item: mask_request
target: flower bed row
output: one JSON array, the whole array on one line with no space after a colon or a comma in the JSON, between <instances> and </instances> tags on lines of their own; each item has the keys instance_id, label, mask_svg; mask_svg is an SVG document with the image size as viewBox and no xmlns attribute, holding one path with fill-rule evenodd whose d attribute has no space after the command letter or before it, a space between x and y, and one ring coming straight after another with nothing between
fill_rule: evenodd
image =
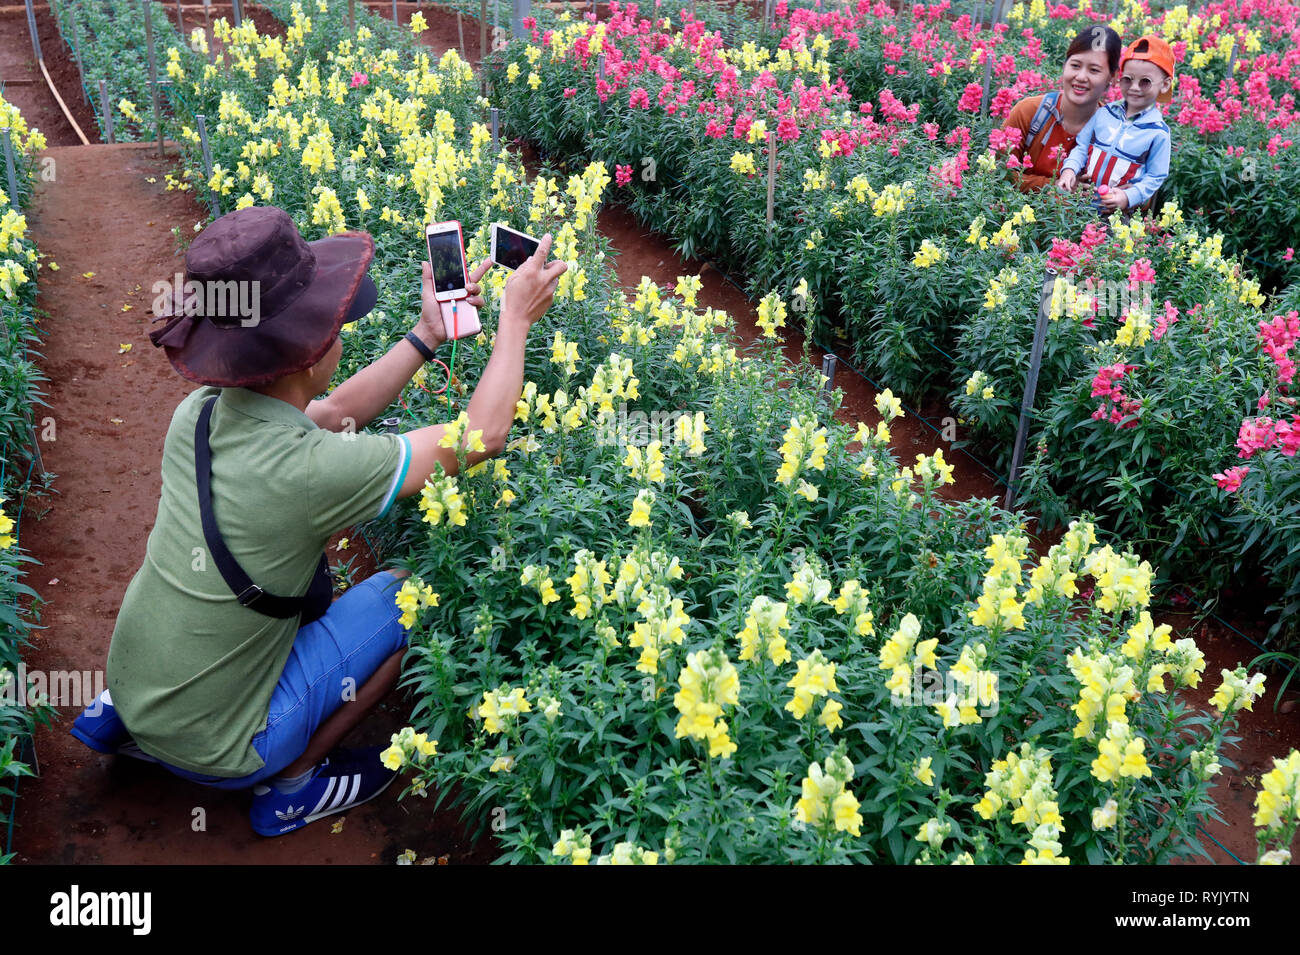
<instances>
[{"instance_id":1,"label":"flower bed row","mask_svg":"<svg viewBox=\"0 0 1300 955\"><path fill-rule=\"evenodd\" d=\"M60 32L68 46L70 57L74 48L80 55L84 79L102 140L108 141L99 89L99 80L106 80L114 140L120 142L146 140L155 137L152 94L149 87L147 53L142 5L124 0L57 0L52 6ZM160 80L165 80L163 51L183 42L162 4L149 0L151 7L152 30L158 59L156 66ZM166 107L166 87L160 84L160 102L164 138L175 135L170 112Z\"/></svg>"},{"instance_id":2,"label":"flower bed row","mask_svg":"<svg viewBox=\"0 0 1300 955\"><path fill-rule=\"evenodd\" d=\"M351 225L374 233L380 307L346 330L344 374L390 347L415 315L423 220L460 217L476 259L492 219L556 236L556 256L570 262L552 307L530 334L518 433L505 456L452 477L440 476L395 510L390 537L412 574L397 599L416 630L405 674L417 697L416 726L395 735L385 761L414 773L409 793L458 800L514 861L1059 861L1160 860L1195 851L1194 819L1214 812L1207 794L1239 709L1259 696L1263 678L1227 671L1209 718L1177 701L1176 689L1200 681L1202 656L1144 613L1153 572L1139 557L1101 545L1085 521L1045 558L1031 561L1017 519L986 502L945 502L934 493L952 474L941 453L900 468L886 448L888 425L846 431L811 372L787 366L773 349L741 360L730 343L726 315L697 305L698 277L683 276L671 293L644 280L632 298L617 289L593 220L611 176L599 163L563 183L543 175L528 184L517 155L489 150L468 72L452 52L435 68L412 43L378 44L366 15L354 40L327 10L289 6L283 63L261 62L254 76L210 77L201 64L178 79L178 109L221 115L211 131L218 213L250 201L273 201L294 215L308 239ZM458 382L442 395L428 379L412 383L395 408L408 426L449 420L447 445L458 444L467 389ZM1262 853L1290 840L1296 774L1284 763L1275 787L1287 801L1261 810ZM463 343L457 379L475 380L488 351L504 276L496 269L486 281L483 340ZM201 179L201 159L190 145L179 188ZM254 36L229 35L231 50L262 45ZM879 405L886 421L899 412L888 394Z\"/></svg>"},{"instance_id":3,"label":"flower bed row","mask_svg":"<svg viewBox=\"0 0 1300 955\"><path fill-rule=\"evenodd\" d=\"M1272 285L1300 274L1287 250L1300 232L1300 213L1292 185L1300 159L1296 90L1300 88L1300 7L1286 0L1257 0L1243 4L1211 3L1156 12L1131 2L1111 20L1082 4L1077 8L1035 2L1010 6L1005 22L989 28L947 3L906 5L896 12L885 2L846 4L776 4L776 29L767 32L756 21L701 13L701 28L720 39L730 64L746 73L770 69L778 85L792 64L819 72L827 82L840 76L854 103L873 104L884 91L919 110L915 123L935 122L946 131L971 120L980 108L985 60L991 59L990 113L1000 121L1018 100L1054 87L1065 50L1076 34L1090 25L1107 22L1129 40L1148 32L1164 36L1172 45L1177 63L1176 98L1168 109L1176 168L1164 191L1186 209L1204 211L1212 228L1223 231L1232 253L1252 256L1257 271ZM670 11L642 7L651 29L636 29L646 50L641 55L619 56L624 45L615 16L609 26L609 49L595 41L610 62L610 92L626 94L640 85L655 97L663 80L691 81L705 101L711 86L726 118L726 95L718 95L714 82L735 86L726 68L699 76L657 36L659 21ZM572 16L541 9L533 42L574 23ZM804 98L788 112L803 125ZM672 12L673 22L687 24L689 14ZM695 107L688 97L676 99L683 111ZM856 136L837 135L846 151Z\"/></svg>"},{"instance_id":4,"label":"flower bed row","mask_svg":"<svg viewBox=\"0 0 1300 955\"><path fill-rule=\"evenodd\" d=\"M732 50L691 21L675 32L641 18L629 6L601 25L563 20L511 46L493 84L512 127L558 155L600 158L612 164L634 212L689 253L708 254L748 276L751 292L804 284L791 300L821 337L850 337L856 363L894 389L913 395L944 392L969 420L964 438L1004 470L1009 459L1044 269L1052 264L1075 286L1067 321L1053 323L1031 447L1040 449L1020 499L1051 523L1089 507L1126 539L1141 541L1168 573L1210 588L1252 586L1262 576L1274 596L1293 588L1295 570L1258 545L1262 540L1212 478L1226 466L1242 418L1273 385L1272 364L1259 351L1259 326L1275 317L1256 279L1170 205L1132 230L1118 222L1102 227L1087 206L1052 189L1025 197L1007 177L1012 135L976 120L947 130L939 90L916 86L928 99L906 104L886 88L871 102L858 103L844 80L829 82L834 44L866 46L868 32L843 34L844 14L793 10L787 42L773 55L751 43ZM1097 421L1092 382L1120 361L1147 369ZM941 9L917 7L905 24L918 36L941 28L982 42L967 22L936 19ZM766 226L766 134L772 129L778 138L773 227ZM942 43L911 43L914 54L958 71ZM1285 94L1260 116L1290 122L1293 101ZM1206 319L1163 340L1164 326L1192 312ZM949 74L912 68L899 82L920 77L946 88ZM1300 536L1284 526L1284 551L1300 551ZM606 80L596 77L596 55L606 56ZM1088 252L1085 261L1068 258L1068 248ZM1275 630L1288 625L1274 606Z\"/></svg>"},{"instance_id":5,"label":"flower bed row","mask_svg":"<svg viewBox=\"0 0 1300 955\"><path fill-rule=\"evenodd\" d=\"M33 480L30 445L34 439L29 423L36 406L42 405L40 383L45 380L32 358L32 348L40 342L35 306L38 253L26 233L27 223L22 211L30 195L37 153L46 147L42 133L29 129L19 110L0 97L0 126L8 126L18 174L18 195L12 195L0 160L0 319L5 333L0 338L0 799L8 803L0 815L0 827L7 831L15 808L17 777L33 775L23 756L23 746L37 724L48 724L53 712L44 702L27 700L26 689L16 686L23 649L30 645L30 633L38 619L34 608L19 606L22 600L38 596L23 580L23 565L32 561L19 546L19 526L24 498ZM6 839L0 846L0 865L10 862Z\"/></svg>"}]
</instances>

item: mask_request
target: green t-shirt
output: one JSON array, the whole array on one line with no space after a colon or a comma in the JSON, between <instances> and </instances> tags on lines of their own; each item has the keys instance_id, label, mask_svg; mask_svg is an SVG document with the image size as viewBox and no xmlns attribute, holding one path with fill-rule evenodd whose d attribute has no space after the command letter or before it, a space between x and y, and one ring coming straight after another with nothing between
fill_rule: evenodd
<instances>
[{"instance_id":1,"label":"green t-shirt","mask_svg":"<svg viewBox=\"0 0 1300 955\"><path fill-rule=\"evenodd\" d=\"M194 435L203 400L219 393L210 421L213 509L227 547L252 580L268 592L288 596L305 594L329 536L356 523L386 514L396 498L410 461L410 440L397 434L337 433L321 429L304 413L285 401L246 389L203 386L179 402L167 432L161 466L162 492L144 563L128 585L112 636L105 675L115 707L142 750L166 762L197 773L223 777L246 776L265 765L250 741L265 728L271 696L288 657L299 625L298 618L273 618L241 606L220 573L203 537L195 476Z\"/></svg>"}]
</instances>

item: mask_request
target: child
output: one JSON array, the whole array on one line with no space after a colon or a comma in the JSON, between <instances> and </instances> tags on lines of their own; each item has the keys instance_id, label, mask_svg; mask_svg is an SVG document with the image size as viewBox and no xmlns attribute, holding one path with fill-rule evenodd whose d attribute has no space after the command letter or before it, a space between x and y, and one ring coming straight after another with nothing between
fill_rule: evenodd
<instances>
[{"instance_id":1,"label":"child","mask_svg":"<svg viewBox=\"0 0 1300 955\"><path fill-rule=\"evenodd\" d=\"M1171 47L1161 38L1146 34L1128 47L1121 61L1119 83L1125 99L1100 107L1077 137L1075 147L1064 164L1058 185L1067 192L1076 186L1078 175L1086 169L1085 177L1098 187L1094 205L1108 212L1132 208L1150 201L1169 173L1170 132L1156 103L1171 100L1174 63Z\"/></svg>"}]
</instances>

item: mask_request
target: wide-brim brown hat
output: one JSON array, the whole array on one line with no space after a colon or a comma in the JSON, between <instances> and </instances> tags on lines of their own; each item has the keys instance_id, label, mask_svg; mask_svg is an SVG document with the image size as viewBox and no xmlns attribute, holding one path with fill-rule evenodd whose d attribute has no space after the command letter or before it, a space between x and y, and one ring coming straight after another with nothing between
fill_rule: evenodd
<instances>
[{"instance_id":1,"label":"wide-brim brown hat","mask_svg":"<svg viewBox=\"0 0 1300 955\"><path fill-rule=\"evenodd\" d=\"M272 206L251 206L221 216L205 228L188 247L183 287L165 281L166 290L154 300L155 321L168 319L166 326L149 332L153 345L163 347L176 372L197 383L225 387L260 386L315 365L326 354L344 323L366 314L377 301L377 288L366 273L374 252L373 238L364 231L347 231L307 243L286 211Z\"/></svg>"}]
</instances>

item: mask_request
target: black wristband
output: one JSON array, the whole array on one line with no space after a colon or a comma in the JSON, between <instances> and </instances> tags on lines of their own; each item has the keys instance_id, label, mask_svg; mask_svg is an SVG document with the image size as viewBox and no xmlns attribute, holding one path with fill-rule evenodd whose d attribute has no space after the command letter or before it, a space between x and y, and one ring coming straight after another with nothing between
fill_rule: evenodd
<instances>
[{"instance_id":1,"label":"black wristband","mask_svg":"<svg viewBox=\"0 0 1300 955\"><path fill-rule=\"evenodd\" d=\"M426 362L435 360L435 353L412 331L405 334L405 339L411 343L419 352Z\"/></svg>"}]
</instances>

